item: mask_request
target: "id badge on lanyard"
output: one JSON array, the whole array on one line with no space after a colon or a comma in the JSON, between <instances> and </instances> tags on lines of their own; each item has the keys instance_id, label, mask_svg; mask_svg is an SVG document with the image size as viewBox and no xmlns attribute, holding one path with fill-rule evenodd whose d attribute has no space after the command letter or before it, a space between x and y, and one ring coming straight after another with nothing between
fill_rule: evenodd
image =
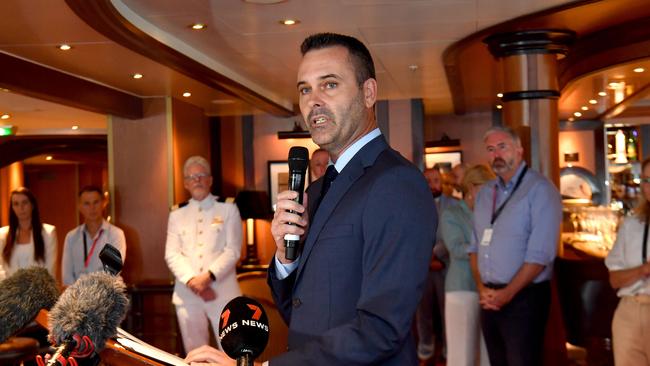
<instances>
[{"instance_id":1,"label":"id badge on lanyard","mask_svg":"<svg viewBox=\"0 0 650 366\"><path fill-rule=\"evenodd\" d=\"M485 246L489 246L492 239L493 230L492 227L491 227L484 229L482 237L480 243L480 245Z\"/></svg>"}]
</instances>

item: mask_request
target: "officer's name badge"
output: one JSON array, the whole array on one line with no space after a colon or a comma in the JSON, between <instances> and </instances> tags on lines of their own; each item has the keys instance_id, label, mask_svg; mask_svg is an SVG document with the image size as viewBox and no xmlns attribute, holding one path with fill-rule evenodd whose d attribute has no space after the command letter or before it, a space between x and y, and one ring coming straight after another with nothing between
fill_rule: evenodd
<instances>
[{"instance_id":1,"label":"officer's name badge","mask_svg":"<svg viewBox=\"0 0 650 366\"><path fill-rule=\"evenodd\" d=\"M212 221L211 225L213 226L217 226L218 225L223 224L224 221L222 217L220 216L215 216Z\"/></svg>"}]
</instances>

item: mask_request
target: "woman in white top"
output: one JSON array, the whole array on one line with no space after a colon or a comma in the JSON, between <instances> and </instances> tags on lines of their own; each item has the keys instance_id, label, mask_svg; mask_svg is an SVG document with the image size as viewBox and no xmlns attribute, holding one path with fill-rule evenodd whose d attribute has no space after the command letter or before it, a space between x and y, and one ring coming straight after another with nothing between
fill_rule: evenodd
<instances>
[{"instance_id":1,"label":"woman in white top","mask_svg":"<svg viewBox=\"0 0 650 366\"><path fill-rule=\"evenodd\" d=\"M55 265L57 254L57 240L55 227L41 222L37 202L33 194L28 188L20 187L10 193L9 226L0 228L0 280L10 276L19 269L34 266L45 267L51 275L55 277Z\"/></svg>"},{"instance_id":2,"label":"woman in white top","mask_svg":"<svg viewBox=\"0 0 650 366\"><path fill-rule=\"evenodd\" d=\"M621 299L614 315L612 323L613 347L615 362L617 366L631 365L636 366L650 365L650 337L646 334L650 326L650 266L648 253L650 249L648 242L648 227L650 215L650 159L645 159L642 164L641 189L640 201L632 216L626 217L618 231L616 241L605 262L609 272L610 283Z\"/></svg>"}]
</instances>

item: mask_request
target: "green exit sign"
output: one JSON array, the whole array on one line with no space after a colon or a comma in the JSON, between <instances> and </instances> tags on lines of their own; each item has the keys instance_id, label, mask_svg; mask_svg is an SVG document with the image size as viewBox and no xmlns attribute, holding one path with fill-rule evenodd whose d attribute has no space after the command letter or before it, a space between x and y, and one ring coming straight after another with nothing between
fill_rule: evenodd
<instances>
[{"instance_id":1,"label":"green exit sign","mask_svg":"<svg viewBox=\"0 0 650 366\"><path fill-rule=\"evenodd\" d=\"M0 136L8 136L15 135L16 129L16 127L14 126L7 125L3 126L0 126Z\"/></svg>"}]
</instances>

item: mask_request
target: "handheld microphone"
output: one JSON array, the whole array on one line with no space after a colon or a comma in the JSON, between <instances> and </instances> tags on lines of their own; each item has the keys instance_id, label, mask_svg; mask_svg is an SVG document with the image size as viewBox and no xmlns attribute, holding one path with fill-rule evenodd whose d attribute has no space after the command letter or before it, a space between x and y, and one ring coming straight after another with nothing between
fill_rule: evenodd
<instances>
[{"instance_id":1,"label":"handheld microphone","mask_svg":"<svg viewBox=\"0 0 650 366\"><path fill-rule=\"evenodd\" d=\"M102 263L104 270L112 275L118 275L121 271L123 267L123 262L119 250L109 243L106 243L102 250L101 250L99 254L99 258Z\"/></svg>"},{"instance_id":2,"label":"handheld microphone","mask_svg":"<svg viewBox=\"0 0 650 366\"><path fill-rule=\"evenodd\" d=\"M269 333L268 318L261 304L253 299L244 296L240 296L231 300L224 308L221 314L221 319L219 329L219 337L221 345L226 354L230 357L237 360L237 366L253 366L253 360L261 354L268 343Z\"/></svg>"},{"instance_id":3,"label":"handheld microphone","mask_svg":"<svg viewBox=\"0 0 650 366\"><path fill-rule=\"evenodd\" d=\"M303 199L303 195L305 183L306 172L309 161L308 157L309 153L306 147L299 146L295 146L290 149L288 158L289 170L288 190L297 191L298 195L295 201L302 205ZM285 258L288 260L296 260L300 237L294 234L286 234L284 238L285 242Z\"/></svg>"},{"instance_id":4,"label":"handheld microphone","mask_svg":"<svg viewBox=\"0 0 650 366\"><path fill-rule=\"evenodd\" d=\"M0 282L0 343L4 342L13 334L27 325L38 314L39 310L51 308L55 303L59 295L54 279L45 268L35 267L17 270L14 274L1 281Z\"/></svg>"},{"instance_id":5,"label":"handheld microphone","mask_svg":"<svg viewBox=\"0 0 650 366\"><path fill-rule=\"evenodd\" d=\"M122 279L103 272L96 272L81 276L74 284L65 290L50 312L49 317L50 332L49 339L54 345L59 345L55 353L48 361L47 365L51 366L59 364L65 365L68 357L90 357L94 352L98 353L104 348L106 340L116 335L118 326L125 317L129 301L126 294L126 287Z\"/></svg>"}]
</instances>

